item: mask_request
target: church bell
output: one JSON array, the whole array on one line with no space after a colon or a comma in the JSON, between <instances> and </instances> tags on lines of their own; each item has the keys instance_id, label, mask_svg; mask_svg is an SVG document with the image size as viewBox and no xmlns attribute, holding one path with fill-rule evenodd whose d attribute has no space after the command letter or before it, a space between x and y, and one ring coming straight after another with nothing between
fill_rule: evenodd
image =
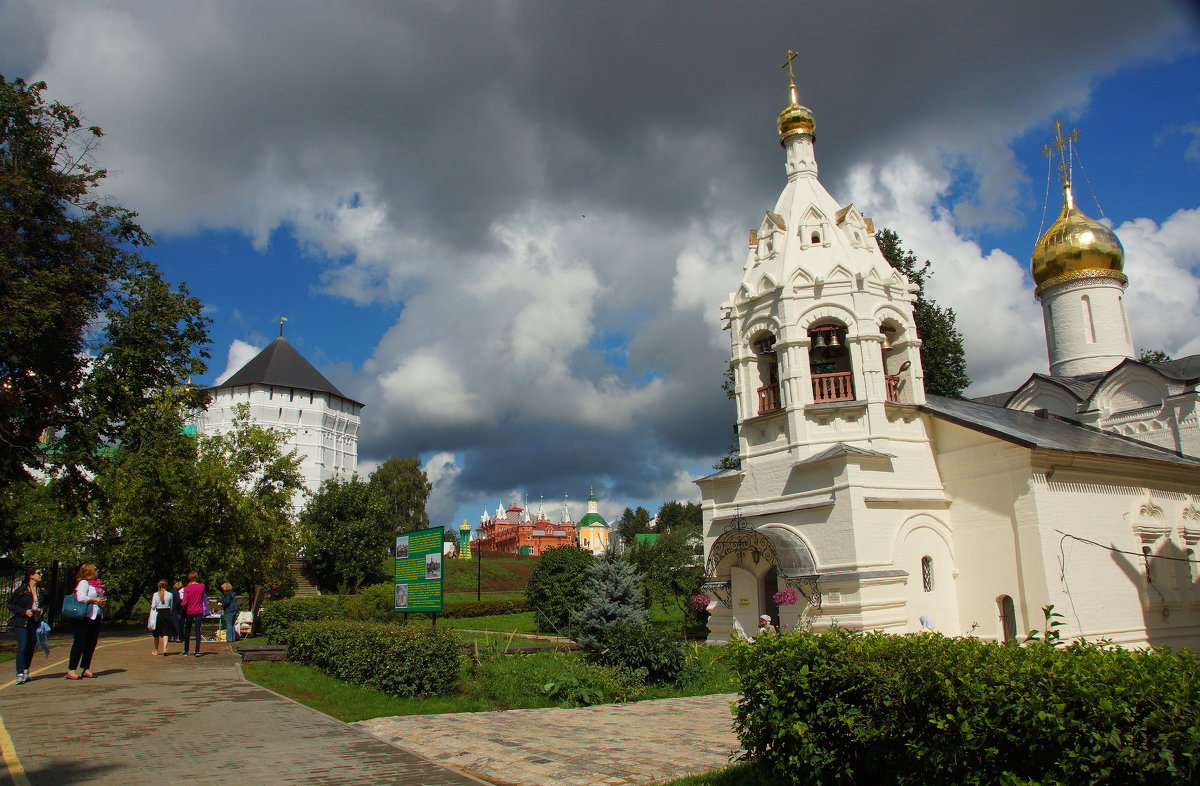
<instances>
[{"instance_id":1,"label":"church bell","mask_svg":"<svg viewBox=\"0 0 1200 786\"><path fill-rule=\"evenodd\" d=\"M817 332L813 342L813 350L826 350L829 345L825 332Z\"/></svg>"},{"instance_id":2,"label":"church bell","mask_svg":"<svg viewBox=\"0 0 1200 786\"><path fill-rule=\"evenodd\" d=\"M837 332L833 332L830 337L827 348L825 351L825 357L830 358L839 357L845 354L846 350L843 342L841 341Z\"/></svg>"}]
</instances>

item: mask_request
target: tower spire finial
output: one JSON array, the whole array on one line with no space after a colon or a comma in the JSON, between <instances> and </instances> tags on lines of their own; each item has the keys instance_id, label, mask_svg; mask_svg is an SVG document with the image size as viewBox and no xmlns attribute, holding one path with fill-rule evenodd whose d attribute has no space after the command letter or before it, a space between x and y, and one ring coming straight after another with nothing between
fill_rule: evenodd
<instances>
[{"instance_id":1,"label":"tower spire finial","mask_svg":"<svg viewBox=\"0 0 1200 786\"><path fill-rule=\"evenodd\" d=\"M781 65L781 68L787 68L789 80L790 102L793 105L798 105L798 101L793 68L793 60L797 57L799 53L789 49L786 56L785 63Z\"/></svg>"},{"instance_id":2,"label":"tower spire finial","mask_svg":"<svg viewBox=\"0 0 1200 786\"><path fill-rule=\"evenodd\" d=\"M283 333L284 323L288 322L288 317L280 317L279 322L279 337L283 338Z\"/></svg>"},{"instance_id":3,"label":"tower spire finial","mask_svg":"<svg viewBox=\"0 0 1200 786\"><path fill-rule=\"evenodd\" d=\"M1069 207L1073 206L1073 197L1071 189L1072 172L1068 150L1073 148L1072 142L1079 136L1079 129L1074 129L1064 137L1063 132L1063 124L1061 120L1056 120L1054 126L1056 141L1043 147L1042 155L1051 159L1056 150L1060 159L1059 166L1059 173L1060 181L1064 190L1064 197Z\"/></svg>"}]
</instances>

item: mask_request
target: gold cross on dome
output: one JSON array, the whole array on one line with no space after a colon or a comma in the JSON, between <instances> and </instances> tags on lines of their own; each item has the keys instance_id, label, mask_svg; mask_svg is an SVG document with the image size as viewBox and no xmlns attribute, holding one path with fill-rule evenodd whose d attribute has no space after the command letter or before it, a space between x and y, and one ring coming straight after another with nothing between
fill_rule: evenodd
<instances>
[{"instance_id":1,"label":"gold cross on dome","mask_svg":"<svg viewBox=\"0 0 1200 786\"><path fill-rule=\"evenodd\" d=\"M1062 132L1063 124L1061 120L1056 120L1054 126L1056 141L1052 144L1045 145L1041 151L1043 156L1050 157L1056 149L1060 157L1059 174L1060 178L1065 185L1070 179L1070 173L1067 159L1066 150L1079 135L1079 129L1073 129L1070 134L1064 137Z\"/></svg>"},{"instance_id":2,"label":"gold cross on dome","mask_svg":"<svg viewBox=\"0 0 1200 786\"><path fill-rule=\"evenodd\" d=\"M793 60L797 57L799 53L789 49L787 52L785 63L781 65L781 68L787 68L790 82L794 83L794 74L792 64Z\"/></svg>"}]
</instances>

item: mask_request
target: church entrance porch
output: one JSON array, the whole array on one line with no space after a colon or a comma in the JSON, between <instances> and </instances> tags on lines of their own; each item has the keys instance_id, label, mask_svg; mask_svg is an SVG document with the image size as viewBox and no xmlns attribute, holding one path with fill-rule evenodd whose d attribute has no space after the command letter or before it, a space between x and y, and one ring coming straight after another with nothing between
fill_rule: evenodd
<instances>
[{"instance_id":1,"label":"church entrance porch","mask_svg":"<svg viewBox=\"0 0 1200 786\"><path fill-rule=\"evenodd\" d=\"M703 589L710 596L709 643L725 643L736 634L751 637L757 632L759 615L768 613L781 630L796 629L808 610L819 613L821 601L815 562L805 541L788 528L778 524L767 524L755 529L738 514L710 546ZM800 602L780 606L773 597L787 586L795 590Z\"/></svg>"}]
</instances>

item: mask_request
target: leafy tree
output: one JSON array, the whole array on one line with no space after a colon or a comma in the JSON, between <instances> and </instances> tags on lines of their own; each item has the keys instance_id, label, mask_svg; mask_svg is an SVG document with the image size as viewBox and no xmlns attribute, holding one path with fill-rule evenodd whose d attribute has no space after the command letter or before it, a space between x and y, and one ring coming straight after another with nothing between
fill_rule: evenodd
<instances>
[{"instance_id":1,"label":"leafy tree","mask_svg":"<svg viewBox=\"0 0 1200 786\"><path fill-rule=\"evenodd\" d=\"M642 584L649 603L658 603L679 608L686 620L693 614L688 599L698 592L703 579L702 544L699 525L684 524L674 528L669 532L659 534L654 543L635 543L625 556L642 578Z\"/></svg>"},{"instance_id":2,"label":"leafy tree","mask_svg":"<svg viewBox=\"0 0 1200 786\"><path fill-rule=\"evenodd\" d=\"M657 530L660 534L673 532L685 527L689 533L699 534L702 523L701 507L694 502L680 503L674 500L669 500L662 504L656 516Z\"/></svg>"},{"instance_id":3,"label":"leafy tree","mask_svg":"<svg viewBox=\"0 0 1200 786\"><path fill-rule=\"evenodd\" d=\"M724 455L713 465L713 469L720 471L728 469L740 470L741 466L740 451L737 423L732 426L731 443ZM729 362L726 367L722 382L722 389L728 399L732 400L736 399L736 381L733 363Z\"/></svg>"},{"instance_id":4,"label":"leafy tree","mask_svg":"<svg viewBox=\"0 0 1200 786\"><path fill-rule=\"evenodd\" d=\"M432 486L416 457L392 457L371 474L369 482L373 494L378 501L381 510L382 526L390 534L429 528L429 519L426 512L426 503Z\"/></svg>"},{"instance_id":5,"label":"leafy tree","mask_svg":"<svg viewBox=\"0 0 1200 786\"><path fill-rule=\"evenodd\" d=\"M627 562L605 559L596 563L591 569L584 602L572 615L576 641L584 650L596 650L603 647L605 640L605 632L612 626L620 623L639 626L645 624L648 616L643 602L641 585L636 570Z\"/></svg>"},{"instance_id":6,"label":"leafy tree","mask_svg":"<svg viewBox=\"0 0 1200 786\"><path fill-rule=\"evenodd\" d=\"M883 229L875 234L880 251L891 266L905 275L909 281L918 287L917 298L914 304L914 318L918 335L922 341L920 354L924 375L924 386L927 393L957 398L970 383L966 370L965 352L953 309L944 308L925 296L925 283L932 274L930 261L919 264L915 255L902 247L900 237L891 229Z\"/></svg>"},{"instance_id":7,"label":"leafy tree","mask_svg":"<svg viewBox=\"0 0 1200 786\"><path fill-rule=\"evenodd\" d=\"M384 581L388 576L381 570L382 562L393 542L393 531L385 524L381 505L370 484L355 476L347 480L332 478L325 481L314 496L310 498L299 519L305 534L305 554L316 575L321 590L355 593L363 586Z\"/></svg>"},{"instance_id":8,"label":"leafy tree","mask_svg":"<svg viewBox=\"0 0 1200 786\"><path fill-rule=\"evenodd\" d=\"M205 338L205 317L183 291L184 311L137 249L153 242L134 220L137 214L96 196L106 174L91 158L102 134L100 127L86 127L69 106L44 100L45 84L0 78L0 312L6 316L0 322L0 487L28 476L24 467L42 467L49 453L38 446L43 433L55 434L82 421L93 421L87 430L111 437L96 425L97 409L107 412L109 425L126 421L133 411L128 397L106 398L113 386L97 383L90 395L81 391L89 371L111 360L113 372L137 372L119 387L132 392L149 377L177 384L190 373L203 373L204 363L193 351ZM174 333L182 344L168 359L156 355L136 326L153 322L161 329L163 314L141 315L135 309L156 304L175 310ZM97 366L88 354L95 324L106 324L107 351ZM60 461L94 457L98 446L93 441L83 449L59 446L55 454ZM130 317L114 324L110 317L119 311ZM78 478L62 485L69 490L80 485ZM152 383L139 390L156 390ZM75 442L88 443L85 434Z\"/></svg>"},{"instance_id":9,"label":"leafy tree","mask_svg":"<svg viewBox=\"0 0 1200 786\"><path fill-rule=\"evenodd\" d=\"M582 607L587 597L587 590L591 568L595 561L591 553L573 546L563 546L546 550L541 556L527 583L524 595L538 613L538 625L543 631L566 633L569 629L572 612Z\"/></svg>"},{"instance_id":10,"label":"leafy tree","mask_svg":"<svg viewBox=\"0 0 1200 786\"><path fill-rule=\"evenodd\" d=\"M626 547L633 543L635 535L650 533L649 522L651 517L649 513L644 507L638 506L635 511L627 507L623 512L616 524L617 533Z\"/></svg>"},{"instance_id":11,"label":"leafy tree","mask_svg":"<svg viewBox=\"0 0 1200 786\"><path fill-rule=\"evenodd\" d=\"M1139 350L1137 359L1142 362L1151 364L1165 362L1172 360L1171 356L1163 350L1159 349L1142 349Z\"/></svg>"}]
</instances>

